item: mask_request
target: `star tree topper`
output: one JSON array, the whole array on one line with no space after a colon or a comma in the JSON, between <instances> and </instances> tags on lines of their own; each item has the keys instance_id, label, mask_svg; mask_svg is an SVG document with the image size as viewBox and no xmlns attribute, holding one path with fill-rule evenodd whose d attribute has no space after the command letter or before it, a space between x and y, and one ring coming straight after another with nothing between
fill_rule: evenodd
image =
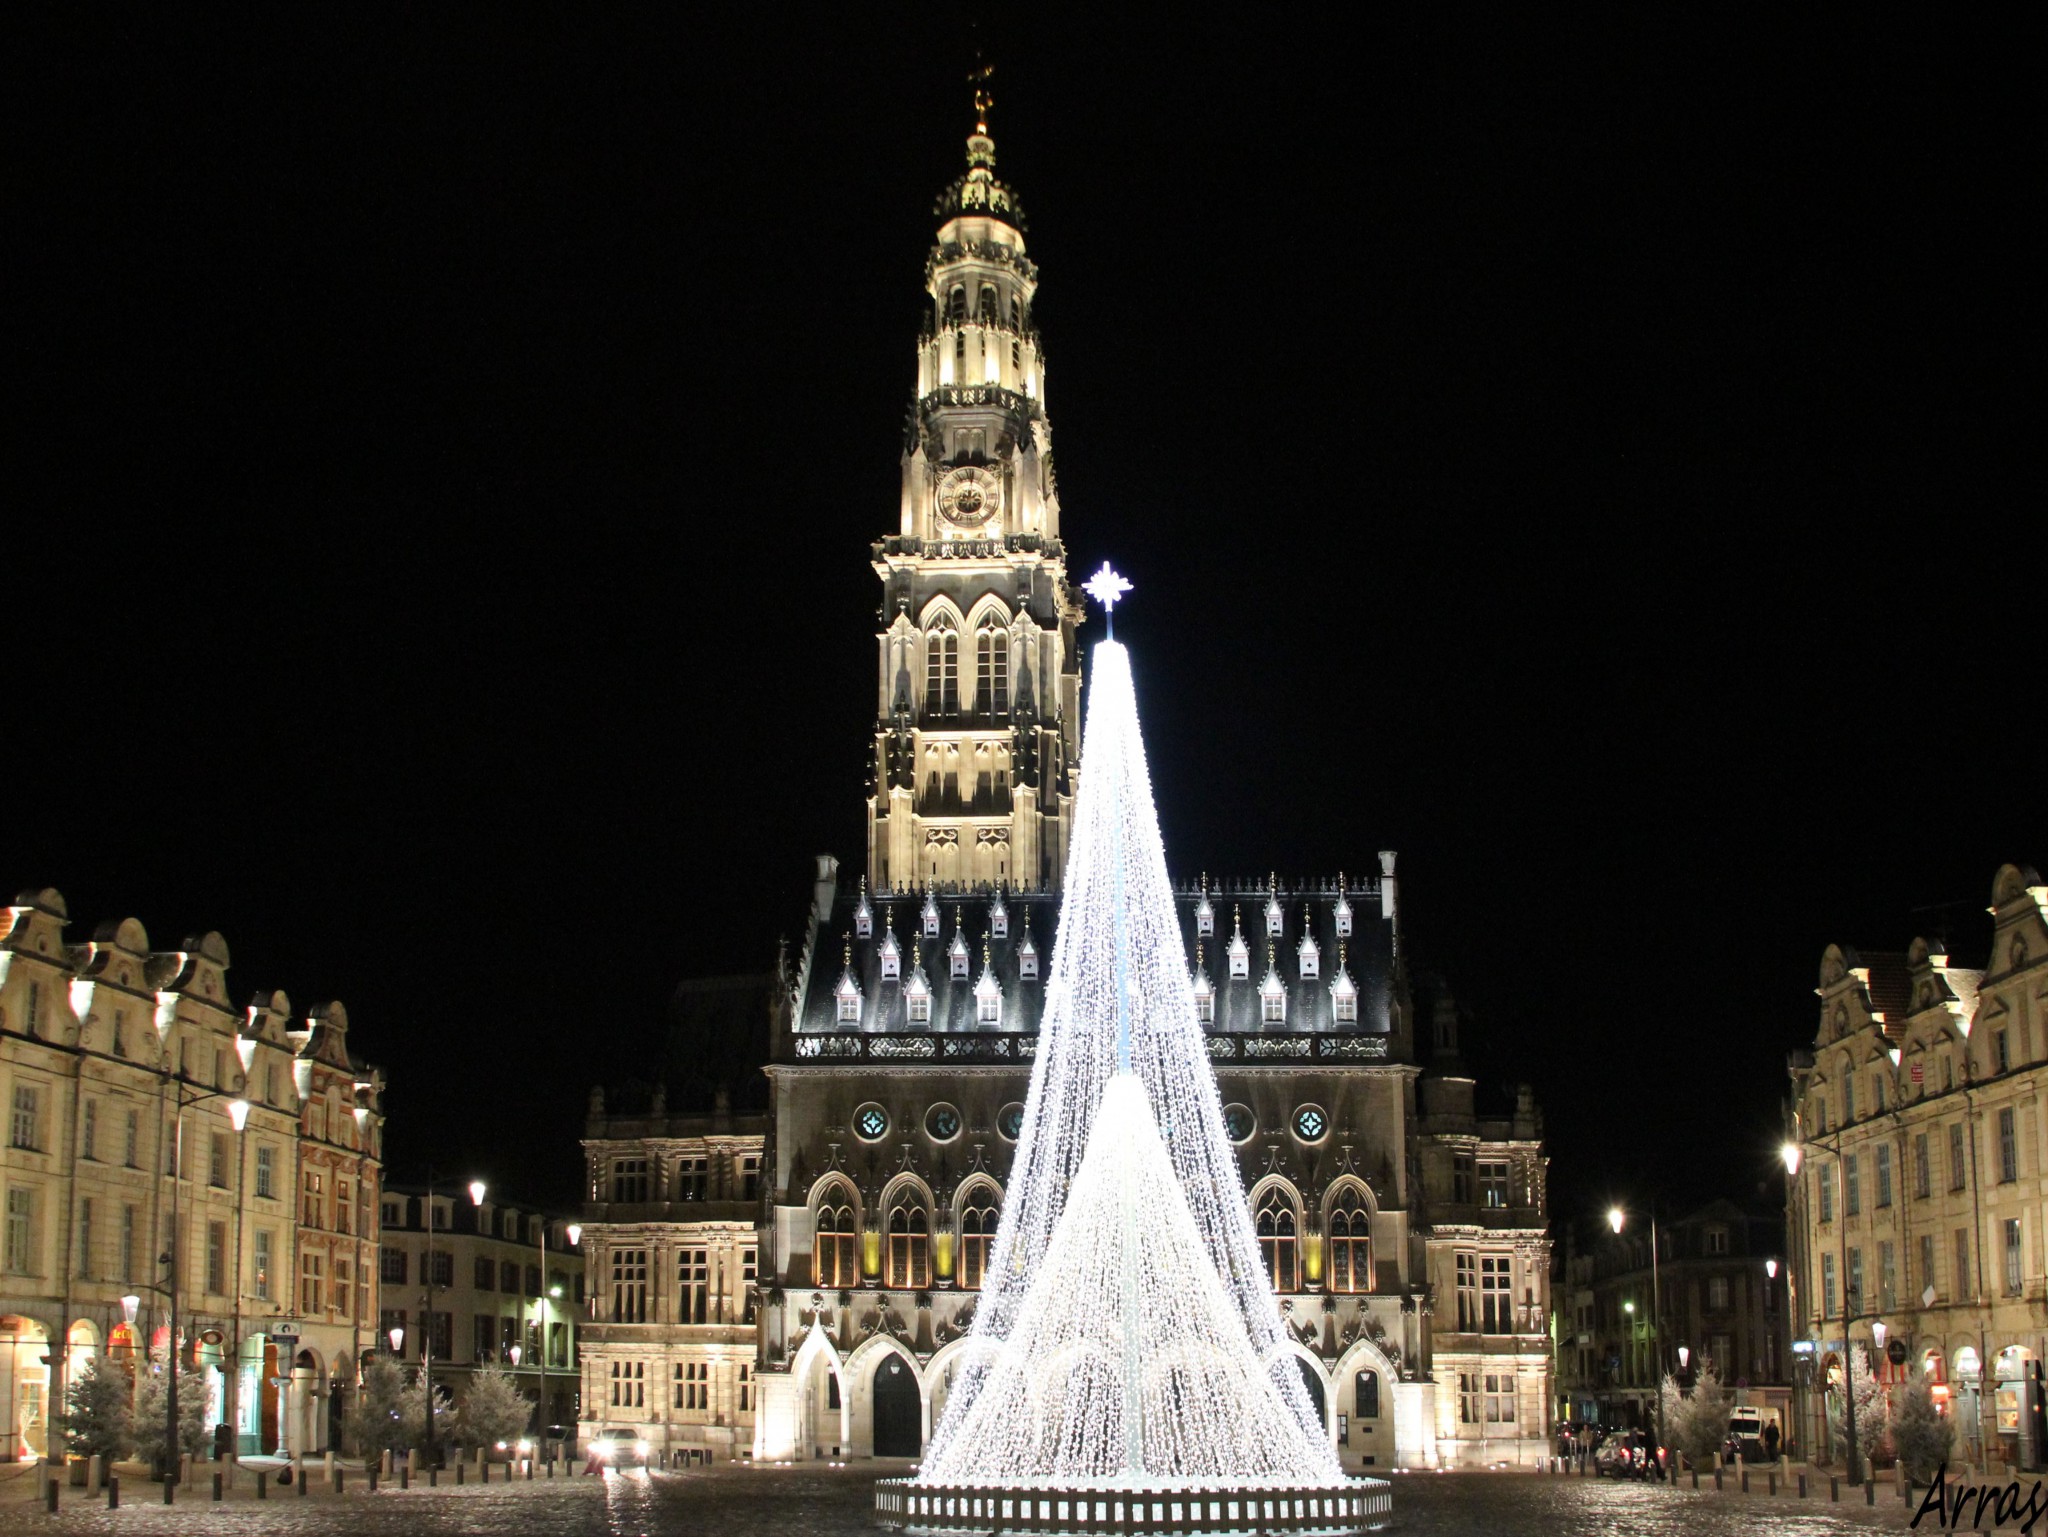
<instances>
[{"instance_id":1,"label":"star tree topper","mask_svg":"<svg viewBox=\"0 0 2048 1537\"><path fill-rule=\"evenodd\" d=\"M1114 640L1113 611L1115 605L1131 588L1132 584L1122 577L1105 561L1103 567L1083 585L1083 589L1103 605L1107 626L1107 638Z\"/></svg>"}]
</instances>

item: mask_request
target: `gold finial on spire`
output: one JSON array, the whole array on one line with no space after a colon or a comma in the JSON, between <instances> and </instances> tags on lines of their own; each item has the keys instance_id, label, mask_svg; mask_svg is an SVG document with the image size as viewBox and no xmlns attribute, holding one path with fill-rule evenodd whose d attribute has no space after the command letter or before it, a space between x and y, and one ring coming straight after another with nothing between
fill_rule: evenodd
<instances>
[{"instance_id":1,"label":"gold finial on spire","mask_svg":"<svg viewBox=\"0 0 2048 1537\"><path fill-rule=\"evenodd\" d=\"M976 116L976 134L988 134L988 113L995 101L990 85L994 71L994 65L983 61L978 49L976 62L966 79L974 88L973 98Z\"/></svg>"}]
</instances>

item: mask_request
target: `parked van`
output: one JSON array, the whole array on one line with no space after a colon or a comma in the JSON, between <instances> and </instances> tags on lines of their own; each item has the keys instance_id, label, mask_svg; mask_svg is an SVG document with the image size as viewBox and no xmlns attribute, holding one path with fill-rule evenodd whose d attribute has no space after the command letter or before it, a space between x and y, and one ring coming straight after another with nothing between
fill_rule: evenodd
<instances>
[{"instance_id":1,"label":"parked van","mask_svg":"<svg viewBox=\"0 0 2048 1537\"><path fill-rule=\"evenodd\" d=\"M1779 1423L1779 1411L1774 1408L1744 1404L1733 1409L1729 1429L1729 1453L1740 1456L1745 1462L1761 1462L1769 1456L1764 1440L1765 1426Z\"/></svg>"}]
</instances>

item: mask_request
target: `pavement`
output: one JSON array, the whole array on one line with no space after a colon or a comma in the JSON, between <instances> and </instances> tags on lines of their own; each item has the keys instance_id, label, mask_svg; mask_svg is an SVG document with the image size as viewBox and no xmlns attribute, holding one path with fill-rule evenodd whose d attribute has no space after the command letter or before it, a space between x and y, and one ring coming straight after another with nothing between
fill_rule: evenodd
<instances>
[{"instance_id":1,"label":"pavement","mask_svg":"<svg viewBox=\"0 0 2048 1537\"><path fill-rule=\"evenodd\" d=\"M253 1498L253 1477L227 1502L210 1500L210 1478L201 1478L166 1509L160 1485L123 1478L121 1509L107 1511L104 1496L63 1486L58 1516L48 1516L36 1501L34 1470L0 1470L0 1534L272 1532L302 1537L437 1537L479 1533L497 1537L622 1537L714 1533L722 1537L873 1537L872 1486L876 1477L901 1475L904 1464L862 1462L839 1467L812 1463L785 1467L738 1465L673 1472L630 1470L456 1488L446 1475L438 1488L384 1486L372 1496L357 1468L339 1498L314 1481L310 1494L272 1489L264 1502ZM1846 1488L1842 1504L1830 1504L1824 1480L1802 1503L1784 1485L1774 1498L1753 1478L1751 1494L1663 1486L1517 1472L1393 1475L1397 1531L1422 1537L1465 1537L1476 1531L1511 1537L1572 1537L1589 1532L1627 1533L1631 1537L1754 1537L1760 1533L1809 1537L1907 1528L1912 1512L1893 1492L1867 1507Z\"/></svg>"}]
</instances>

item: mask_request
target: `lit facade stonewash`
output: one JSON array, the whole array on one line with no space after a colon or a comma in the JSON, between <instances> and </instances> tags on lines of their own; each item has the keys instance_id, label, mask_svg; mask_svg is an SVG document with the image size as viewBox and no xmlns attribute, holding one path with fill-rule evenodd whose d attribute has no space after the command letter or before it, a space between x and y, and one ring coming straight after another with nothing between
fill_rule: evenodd
<instances>
[{"instance_id":1,"label":"lit facade stonewash","mask_svg":"<svg viewBox=\"0 0 2048 1537\"><path fill-rule=\"evenodd\" d=\"M1828 946L1819 963L1819 1026L1812 1047L1792 1054L1787 1228L1793 1239L1793 1349L1814 1363L1795 1398L1802 1442L1824 1456L1823 1413L1837 1399L1845 1349L1903 1357L1887 1371L1894 1380L1916 1364L1931 1375L1957 1426L1960 1460L2037 1466L2048 1448L2027 1448L2029 1409L2041 1396L2034 1375L2048 1355L2042 1308L2048 1296L2048 1232L2041 1223L2048 1194L2048 1132L2040 1108L2048 1077L2048 886L2034 870L2007 864L1993 878L1990 952L1965 966L1938 941L1917 938L1903 955Z\"/></svg>"},{"instance_id":2,"label":"lit facade stonewash","mask_svg":"<svg viewBox=\"0 0 2048 1537\"><path fill-rule=\"evenodd\" d=\"M763 992L769 1103L761 1125L668 1110L615 1088L589 1121L585 1253L593 1314L585 1335L585 1427L636 1425L653 1446L734 1447L761 1460L920 1455L937 1423L981 1286L1011 1170L1057 932L1074 788L1084 600L1067 579L1044 407L1045 367L1029 314L1036 288L1013 192L993 177L994 143L976 132L964 176L940 196L898 524L874 549L884 594L878 650L880 701L864 870L821 856L798 943ZM1459 1052L1459 1011L1440 980L1409 970L1393 852L1372 852L1316 877L1181 878L1173 889L1193 994L1286 1341L1331 1441L1349 1471L1534 1460L1550 1437L1548 1170L1540 1114L1527 1090L1485 1097ZM753 1361L741 1396L732 1338L695 1318L695 1260L739 1216L752 1225L757 1280L744 1326ZM698 1161L751 1158L759 1179L709 1194ZM618 1404L607 1376L615 1347L636 1361ZM724 1382L701 1411L689 1383Z\"/></svg>"},{"instance_id":3,"label":"lit facade stonewash","mask_svg":"<svg viewBox=\"0 0 2048 1537\"><path fill-rule=\"evenodd\" d=\"M26 891L0 913L0 1088L12 1115L0 1166L6 1220L0 1275L0 1460L27 1460L51 1453L50 1415L72 1374L101 1352L131 1359L167 1340L164 1253L177 1253L182 1344L205 1375L210 1423L227 1424L241 1453L341 1451L345 1412L378 1316L378 1193L382 1177L383 1077L352 1053L344 1006L329 1001L298 1017L283 992L260 992L239 1009L230 1002L228 945L216 932L159 952L135 918L101 924L83 944L66 943L69 912L59 891Z\"/></svg>"}]
</instances>

